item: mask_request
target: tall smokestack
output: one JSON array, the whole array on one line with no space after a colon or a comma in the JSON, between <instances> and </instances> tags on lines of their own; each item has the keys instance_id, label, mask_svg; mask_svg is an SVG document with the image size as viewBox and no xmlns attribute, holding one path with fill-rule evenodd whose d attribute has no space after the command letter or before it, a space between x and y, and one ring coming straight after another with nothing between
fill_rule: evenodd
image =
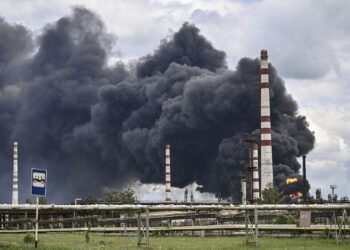
<instances>
[{"instance_id":1,"label":"tall smokestack","mask_svg":"<svg viewBox=\"0 0 350 250\"><path fill-rule=\"evenodd\" d=\"M260 197L260 193L259 172L258 151L258 146L255 142L253 145L253 201L255 201L259 199Z\"/></svg>"},{"instance_id":2,"label":"tall smokestack","mask_svg":"<svg viewBox=\"0 0 350 250\"><path fill-rule=\"evenodd\" d=\"M242 201L242 205L246 205L247 195L246 196L247 192L246 182L246 178L245 176L241 176L241 187Z\"/></svg>"},{"instance_id":3,"label":"tall smokestack","mask_svg":"<svg viewBox=\"0 0 350 250\"><path fill-rule=\"evenodd\" d=\"M261 106L261 159L261 190L265 189L271 185L273 185L273 174L272 151L271 131L270 112L270 104L269 85L268 58L267 50L262 50L261 53Z\"/></svg>"},{"instance_id":4,"label":"tall smokestack","mask_svg":"<svg viewBox=\"0 0 350 250\"><path fill-rule=\"evenodd\" d=\"M303 157L303 185L302 189L303 193L303 200L306 201L307 199L307 189L306 180L307 182L306 175L306 155L301 156Z\"/></svg>"},{"instance_id":5,"label":"tall smokestack","mask_svg":"<svg viewBox=\"0 0 350 250\"><path fill-rule=\"evenodd\" d=\"M13 183L12 200L12 205L18 205L18 142L14 142L13 155Z\"/></svg>"},{"instance_id":6,"label":"tall smokestack","mask_svg":"<svg viewBox=\"0 0 350 250\"><path fill-rule=\"evenodd\" d=\"M165 154L165 167L166 165L165 172L165 177L166 187L165 185L166 191L166 202L171 202L171 177L170 152L170 145L166 145Z\"/></svg>"}]
</instances>

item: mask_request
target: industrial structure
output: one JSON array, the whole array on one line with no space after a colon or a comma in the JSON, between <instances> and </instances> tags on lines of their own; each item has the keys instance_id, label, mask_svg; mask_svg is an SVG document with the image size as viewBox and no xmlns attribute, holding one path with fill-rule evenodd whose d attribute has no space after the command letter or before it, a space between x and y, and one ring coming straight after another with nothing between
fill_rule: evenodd
<instances>
[{"instance_id":1,"label":"industrial structure","mask_svg":"<svg viewBox=\"0 0 350 250\"><path fill-rule=\"evenodd\" d=\"M18 142L15 141L13 145L13 182L12 199L12 205L18 205Z\"/></svg>"},{"instance_id":2,"label":"industrial structure","mask_svg":"<svg viewBox=\"0 0 350 250\"><path fill-rule=\"evenodd\" d=\"M307 201L308 197L307 190L306 168L306 155L304 155L302 156L303 160L303 166L302 164L303 172L303 183L302 190L303 200L306 201Z\"/></svg>"},{"instance_id":3,"label":"industrial structure","mask_svg":"<svg viewBox=\"0 0 350 250\"><path fill-rule=\"evenodd\" d=\"M254 204L261 196L261 191L273 185L273 173L272 150L271 122L270 115L270 100L269 85L268 58L268 54L266 50L261 50L261 67L260 71L261 75L260 89L261 93L261 99L260 134L260 165L259 162L259 148L257 136L256 134L245 134L242 139L249 145L249 159L245 169L245 173L241 177L241 182L242 204L246 204L247 200L250 204ZM304 186L306 191L306 183Z\"/></svg>"},{"instance_id":4,"label":"industrial structure","mask_svg":"<svg viewBox=\"0 0 350 250\"><path fill-rule=\"evenodd\" d=\"M241 178L241 189L242 201L242 205L246 205L247 203L246 204L247 198L247 194L246 179L245 175L242 175Z\"/></svg>"},{"instance_id":5,"label":"industrial structure","mask_svg":"<svg viewBox=\"0 0 350 250\"><path fill-rule=\"evenodd\" d=\"M259 170L258 151L257 138L257 134L245 134L243 137L244 142L248 143L249 151L249 158L246 167L244 175L241 181L241 185L243 185L246 187L242 187L242 204L246 204L246 201L249 201L250 204L254 204L260 197L259 178Z\"/></svg>"},{"instance_id":6,"label":"industrial structure","mask_svg":"<svg viewBox=\"0 0 350 250\"><path fill-rule=\"evenodd\" d=\"M261 82L260 86L261 90L261 127L260 131L261 155L261 191L267 188L271 185L273 185L273 173L272 150L271 130L270 109L270 102L269 85L268 58L268 54L266 50L261 50Z\"/></svg>"},{"instance_id":7,"label":"industrial structure","mask_svg":"<svg viewBox=\"0 0 350 250\"><path fill-rule=\"evenodd\" d=\"M258 145L259 144L255 143L253 145L253 153L252 157L253 163L253 200L255 201L259 199L260 199L260 184L259 173L259 169L258 150Z\"/></svg>"},{"instance_id":8,"label":"industrial structure","mask_svg":"<svg viewBox=\"0 0 350 250\"><path fill-rule=\"evenodd\" d=\"M170 151L170 145L166 145L165 152L165 184L166 182L165 189L165 201L167 202L171 202L171 168Z\"/></svg>"}]
</instances>

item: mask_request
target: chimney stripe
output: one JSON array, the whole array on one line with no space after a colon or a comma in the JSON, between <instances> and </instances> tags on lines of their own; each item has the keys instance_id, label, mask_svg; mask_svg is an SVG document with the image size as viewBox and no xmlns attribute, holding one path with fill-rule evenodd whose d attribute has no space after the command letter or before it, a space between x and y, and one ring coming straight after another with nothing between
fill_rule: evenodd
<instances>
[{"instance_id":1,"label":"chimney stripe","mask_svg":"<svg viewBox=\"0 0 350 250\"><path fill-rule=\"evenodd\" d=\"M267 59L265 60L264 61L261 57L261 69L268 69L268 66Z\"/></svg>"},{"instance_id":2,"label":"chimney stripe","mask_svg":"<svg viewBox=\"0 0 350 250\"><path fill-rule=\"evenodd\" d=\"M272 145L272 141L270 140L262 140L261 142L261 146L271 146Z\"/></svg>"},{"instance_id":3,"label":"chimney stripe","mask_svg":"<svg viewBox=\"0 0 350 250\"><path fill-rule=\"evenodd\" d=\"M262 127L260 131L262 134L266 134L264 133L268 134L271 134L271 128L269 127Z\"/></svg>"},{"instance_id":4,"label":"chimney stripe","mask_svg":"<svg viewBox=\"0 0 350 250\"><path fill-rule=\"evenodd\" d=\"M261 72L260 70L261 74L268 74L268 68L261 68Z\"/></svg>"},{"instance_id":5,"label":"chimney stripe","mask_svg":"<svg viewBox=\"0 0 350 250\"><path fill-rule=\"evenodd\" d=\"M269 83L267 82L263 82L260 84L260 88L269 88Z\"/></svg>"},{"instance_id":6,"label":"chimney stripe","mask_svg":"<svg viewBox=\"0 0 350 250\"><path fill-rule=\"evenodd\" d=\"M267 74L262 74L261 77L261 83L264 83L269 82L269 75Z\"/></svg>"},{"instance_id":7,"label":"chimney stripe","mask_svg":"<svg viewBox=\"0 0 350 250\"><path fill-rule=\"evenodd\" d=\"M261 122L270 122L270 116L261 116Z\"/></svg>"},{"instance_id":8,"label":"chimney stripe","mask_svg":"<svg viewBox=\"0 0 350 250\"><path fill-rule=\"evenodd\" d=\"M261 122L261 128L271 128L270 122Z\"/></svg>"},{"instance_id":9,"label":"chimney stripe","mask_svg":"<svg viewBox=\"0 0 350 250\"><path fill-rule=\"evenodd\" d=\"M261 133L261 140L264 141L271 141L271 133Z\"/></svg>"}]
</instances>

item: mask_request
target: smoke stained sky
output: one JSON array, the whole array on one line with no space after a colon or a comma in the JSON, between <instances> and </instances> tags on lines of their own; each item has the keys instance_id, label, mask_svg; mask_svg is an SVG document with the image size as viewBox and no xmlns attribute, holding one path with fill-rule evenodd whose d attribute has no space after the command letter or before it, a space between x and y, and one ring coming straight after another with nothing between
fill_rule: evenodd
<instances>
[{"instance_id":1,"label":"smoke stained sky","mask_svg":"<svg viewBox=\"0 0 350 250\"><path fill-rule=\"evenodd\" d=\"M267 8L278 10L272 13L284 13L287 9L293 13L301 13L291 2L282 7L272 1L254 2L235 2L223 1L219 4L211 5L205 2L193 3L183 1L170 4L163 2L132 1L126 8L117 1L115 5L107 2L107 6L97 7L96 3L87 1L85 5L98 13L106 23L107 28L115 34L114 38L101 36L104 48L88 58L81 58L80 55L85 55L84 48L77 52L75 61L87 60L89 65L95 69L93 84L89 84L88 79L78 79L77 83L67 84L71 88L66 92L89 97L83 100L75 109L79 111L80 115L64 126L58 126L48 134L59 145L61 133L67 130L76 122L83 124L89 119L89 107L95 98L102 98L102 105L94 106L92 114L97 114L101 112L105 115L92 119L95 126L105 119L111 119L105 108L113 104L110 93L117 93L121 90L105 88L99 92L99 96L93 96L97 88L106 85L108 81L117 82L124 71L122 66L118 67L118 75L111 72L104 72L103 63L109 60L111 55L116 59L121 58L125 62L131 58L137 59L155 50L160 39L169 34L168 28L174 32L178 31L184 21L189 20L196 23L203 35L213 42L214 47L227 53L227 62L230 68L234 68L239 59L244 56L255 58L261 48L268 48L272 63L286 81L288 90L297 100L302 113L306 112L312 127L323 138L317 138L317 143L321 143L321 151L315 150L308 158L310 167L309 176L315 175L315 183L320 187L328 188L328 182L336 179L334 168L339 168L345 176L349 171L346 166L347 158L345 153L349 151L347 132L348 115L345 103L347 99L339 94L348 88L345 84L347 69L344 56L338 56L340 51L347 51L340 46L332 47L331 38L341 42L348 34L347 27L339 24L328 40L323 38L328 26L309 34L295 34L296 37L303 37L300 46L304 46L307 55L298 49L295 42L290 42L287 48L280 45L288 43L277 39L270 39L266 37L281 37L281 27L272 24L274 19L283 21L283 27L295 32L288 24L294 17L288 16L283 18L277 15L267 20L263 13L268 14ZM40 21L25 14L1 13L7 21L21 22L36 34L42 34L41 29L47 21L52 22L69 13L68 3L64 3L54 10L50 6L30 4L26 1L22 9L47 13L47 17ZM41 65L39 55L36 59L38 70L42 70L43 78L33 83L27 94L32 100L31 106L37 107L46 106L47 102L37 103L33 95L37 94L36 87L47 81L51 81L50 77L59 77L66 80L67 73L70 78L74 78L74 72L67 72L58 65ZM345 9L329 3L325 0L305 22L311 25L320 20L321 13ZM87 140L81 143L87 148L100 150L93 138L85 138L90 133L91 125L86 125L74 131L77 138ZM54 125L55 115L59 117L60 112L67 113L70 107L60 106L60 97L55 96L57 86L46 86L53 99L57 98L57 102L51 104L60 111L51 118ZM17 108L16 98L10 98L18 93L18 89L9 86L5 95L11 102L9 113ZM17 130L21 131L21 125L28 124L28 120L33 121L30 126L37 127L36 117L40 117L42 110L40 109L34 113L34 117L24 117ZM326 105L326 113L332 116L331 122L323 122L315 115L317 110L323 110L321 105ZM148 132L144 130L135 130L132 134L128 133L121 138L130 141L136 133L144 138ZM112 14L107 9L121 8L120 14L112 20ZM315 50L305 46L314 39L320 42ZM324 153L331 150L339 161L335 162L332 158L325 158ZM325 93L329 92L328 84L331 80L333 84L332 95L341 97L335 99ZM69 150L77 149L74 143L68 140L64 146ZM319 168L326 173L333 168L330 180L317 170ZM178 100L174 100L166 105L171 113ZM46 74L53 67L60 68L59 72L54 72L54 76ZM112 49L107 47L111 40L116 39L117 45ZM98 143L108 143L108 136L102 135ZM137 25L140 21L135 16L144 16L142 29ZM28 41L28 45L22 45L23 52L32 46L33 41ZM96 41L88 41L86 50L96 45ZM67 95L67 103L74 102L75 95ZM263 29L263 24L271 28L262 35L259 29ZM107 157L114 152L100 152L99 157ZM31 138L33 144L37 141L42 142L48 138ZM142 14L142 9L147 7L151 10L149 15ZM18 4L3 1L4 8ZM262 23L258 25L249 18L249 14ZM47 148L48 153L56 151L54 142L52 147ZM189 125L196 126L200 121L190 120ZM70 58L70 62L64 66L74 66L74 58ZM342 24L342 15L337 14L339 20L331 20ZM203 74L200 69L198 72L188 72L189 75ZM125 25L125 12L131 17ZM155 103L149 103L145 109L154 107ZM102 54L105 49L110 49L107 56ZM131 118L127 125L132 127L134 122ZM246 13L243 19L238 18L240 13ZM306 3L305 10L314 6ZM78 68L79 72L87 70L86 68ZM186 112L200 112L200 110L189 110ZM140 148L127 149L137 152ZM140 116L144 112L139 112L133 116ZM55 55L46 55L40 54L45 58ZM27 114L27 110L21 110L22 114ZM289 62L298 59L302 62ZM12 121L9 115L6 121ZM17 74L10 74L12 79ZM83 83L84 89L78 88ZM310 63L307 59L314 58ZM168 16L163 13L173 13ZM135 92L138 87L135 82ZM64 37L60 37L63 44ZM120 109L121 114L126 111ZM340 186L340 190L347 190ZM123 30L119 27L128 27ZM205 117L210 120L214 117ZM31 72L25 77L30 77ZM321 60L316 56L322 56ZM290 65L297 67L292 69ZM175 74L177 68L173 68ZM79 164L91 164L89 162ZM96 173L91 172L92 177ZM315 53L319 51L326 53ZM318 94L322 99L317 98ZM131 90L130 95L134 94Z\"/></svg>"}]
</instances>

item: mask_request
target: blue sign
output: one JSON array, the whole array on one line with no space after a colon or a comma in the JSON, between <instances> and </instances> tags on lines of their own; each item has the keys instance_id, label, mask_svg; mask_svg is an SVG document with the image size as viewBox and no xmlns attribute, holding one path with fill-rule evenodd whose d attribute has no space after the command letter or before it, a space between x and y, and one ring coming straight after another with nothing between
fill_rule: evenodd
<instances>
[{"instance_id":1,"label":"blue sign","mask_svg":"<svg viewBox=\"0 0 350 250\"><path fill-rule=\"evenodd\" d=\"M42 196L46 196L46 190L47 174L47 170L41 169L33 169L32 167L32 195Z\"/></svg>"}]
</instances>

